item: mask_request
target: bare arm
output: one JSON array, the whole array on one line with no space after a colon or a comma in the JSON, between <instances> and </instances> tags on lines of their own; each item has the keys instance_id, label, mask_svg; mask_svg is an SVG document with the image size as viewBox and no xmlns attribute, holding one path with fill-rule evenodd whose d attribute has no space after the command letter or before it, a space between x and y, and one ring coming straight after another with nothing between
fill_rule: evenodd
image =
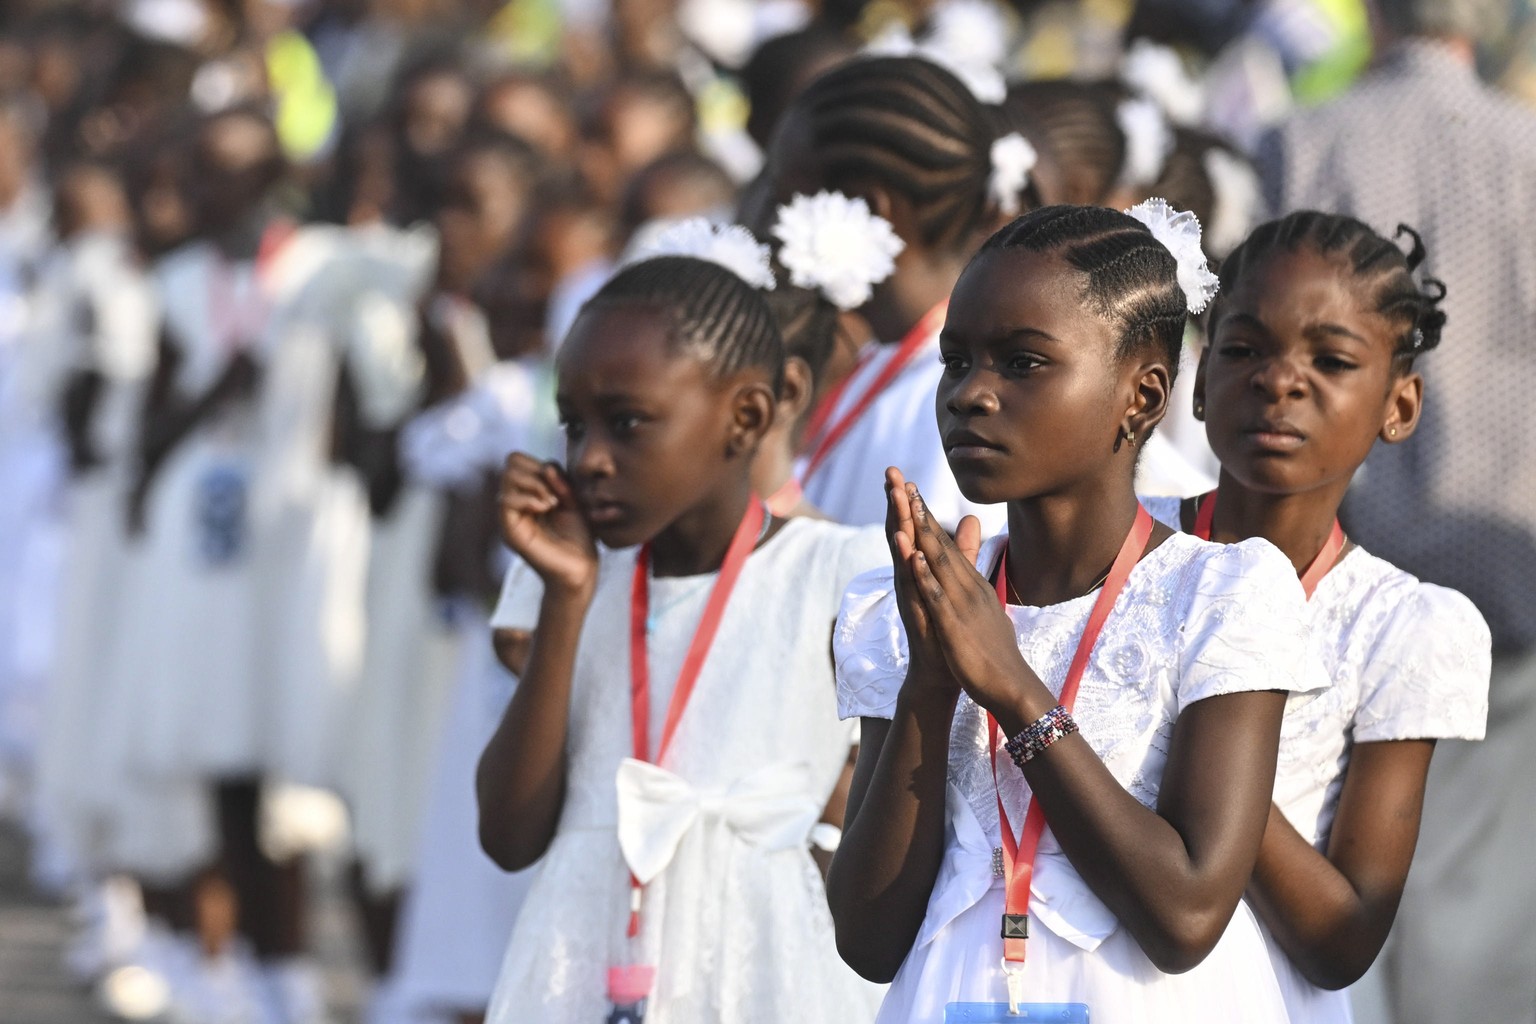
<instances>
[{"instance_id":1,"label":"bare arm","mask_svg":"<svg viewBox=\"0 0 1536 1024\"><path fill-rule=\"evenodd\" d=\"M1418 836L1426 781L1434 743L1428 740L1364 743L1354 747L1325 855L1318 851L1272 806L1249 892L1253 906L1294 964L1311 983L1327 989L1341 989L1358 980L1376 959L1390 931L1403 890Z\"/></svg>"},{"instance_id":2,"label":"bare arm","mask_svg":"<svg viewBox=\"0 0 1536 1024\"><path fill-rule=\"evenodd\" d=\"M579 638L596 583L597 552L560 470L519 453L509 457L502 482L501 497L504 538L539 574L546 585L539 618L523 675L501 722L482 755L477 771L480 843L492 860L508 871L526 867L541 857L553 838L564 802L571 688Z\"/></svg>"},{"instance_id":3,"label":"bare arm","mask_svg":"<svg viewBox=\"0 0 1536 1024\"><path fill-rule=\"evenodd\" d=\"M1027 764L1025 775L1067 857L1093 891L1109 907L1159 969L1172 974L1192 969L1208 955L1224 932L1255 864L1270 800L1284 697L1278 692L1254 692L1211 697L1188 707L1176 722L1155 812L1141 804L1122 787L1081 735L1069 736ZM1058 702L1018 652L1012 624L998 604L992 587L914 500L918 550L913 573L952 672L975 701L994 715L1005 734L1013 735L1046 714Z\"/></svg>"}]
</instances>

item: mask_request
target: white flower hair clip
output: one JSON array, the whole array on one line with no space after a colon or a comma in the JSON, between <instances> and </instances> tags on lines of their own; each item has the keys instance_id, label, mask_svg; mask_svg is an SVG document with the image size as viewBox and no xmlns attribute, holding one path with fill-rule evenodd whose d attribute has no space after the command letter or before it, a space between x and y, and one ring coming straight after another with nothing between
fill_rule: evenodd
<instances>
[{"instance_id":1,"label":"white flower hair clip","mask_svg":"<svg viewBox=\"0 0 1536 1024\"><path fill-rule=\"evenodd\" d=\"M1219 278L1209 268L1201 244L1201 229L1197 218L1192 212L1174 210L1163 198L1151 198L1125 211L1127 215L1146 225L1154 238L1172 254L1176 261L1178 282L1186 298L1187 310L1192 314L1203 312L1219 290Z\"/></svg>"},{"instance_id":2,"label":"white flower hair clip","mask_svg":"<svg viewBox=\"0 0 1536 1024\"><path fill-rule=\"evenodd\" d=\"M1174 146L1173 133L1162 111L1155 102L1144 98L1132 98L1121 102L1116 109L1116 121L1126 139L1126 155L1120 183L1128 185L1145 185L1157 181Z\"/></svg>"},{"instance_id":3,"label":"white flower hair clip","mask_svg":"<svg viewBox=\"0 0 1536 1024\"><path fill-rule=\"evenodd\" d=\"M915 41L905 25L895 24L865 45L861 52L866 56L913 57L926 60L943 68L952 74L982 103L992 105L1000 104L1006 97L1006 83L1000 70L983 60L956 53L948 48L935 45L927 41Z\"/></svg>"},{"instance_id":4,"label":"white flower hair clip","mask_svg":"<svg viewBox=\"0 0 1536 1024\"><path fill-rule=\"evenodd\" d=\"M777 258L789 273L793 286L817 290L840 310L854 310L869 301L874 287L895 271L895 258L905 247L889 222L872 212L864 200L824 190L813 196L798 195L780 208L771 234L782 243Z\"/></svg>"},{"instance_id":5,"label":"white flower hair clip","mask_svg":"<svg viewBox=\"0 0 1536 1024\"><path fill-rule=\"evenodd\" d=\"M1145 38L1139 38L1131 43L1122 60L1119 78L1136 94L1156 102L1168 118L1181 125L1192 126L1200 122L1206 106L1205 90L1200 83L1189 74L1182 59L1174 49Z\"/></svg>"},{"instance_id":6,"label":"white flower hair clip","mask_svg":"<svg viewBox=\"0 0 1536 1024\"><path fill-rule=\"evenodd\" d=\"M735 274L752 287L767 291L773 289L776 283L771 267L771 254L768 246L758 242L751 232L742 226L714 224L704 217L692 217L667 227L648 243L637 248L628 262L632 264L655 258L671 256L689 257L717 264Z\"/></svg>"},{"instance_id":7,"label":"white flower hair clip","mask_svg":"<svg viewBox=\"0 0 1536 1024\"><path fill-rule=\"evenodd\" d=\"M1001 213L1010 217L1018 214L1022 207L1021 196L1029 183L1030 175L1038 160L1037 151L1019 132L1011 132L995 140L990 147L991 171L988 184L989 194Z\"/></svg>"}]
</instances>

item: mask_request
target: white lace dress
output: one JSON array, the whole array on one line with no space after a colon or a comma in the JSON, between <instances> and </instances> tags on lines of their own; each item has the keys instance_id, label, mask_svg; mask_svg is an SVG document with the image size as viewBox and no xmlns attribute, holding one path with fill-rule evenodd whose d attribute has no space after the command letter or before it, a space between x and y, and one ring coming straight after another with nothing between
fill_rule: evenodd
<instances>
[{"instance_id":1,"label":"white lace dress","mask_svg":"<svg viewBox=\"0 0 1536 1024\"><path fill-rule=\"evenodd\" d=\"M1456 591L1425 583L1358 547L1349 551L1319 583L1307 607L1314 650L1334 685L1317 699L1292 708L1284 718L1274 800L1291 824L1321 850L1326 848L1353 746L1357 743L1417 739L1482 739L1486 725L1491 652L1488 627L1471 602ZM1266 930L1265 934L1292 1020L1313 1024L1347 1024L1352 1019L1348 992L1318 989L1300 974ZM1179 500L1154 499L1144 502L1153 515L1176 528L1179 523Z\"/></svg>"},{"instance_id":2,"label":"white lace dress","mask_svg":"<svg viewBox=\"0 0 1536 1024\"><path fill-rule=\"evenodd\" d=\"M641 960L659 969L647 1024L781 1024L856 1024L874 1017L869 989L838 960L821 878L809 853L808 837L843 769L851 742L851 727L838 719L828 640L842 595L852 578L889 558L881 532L795 518L751 556L741 573L666 761L670 797L628 790L621 802L617 779L630 748L629 606L635 549L603 553L598 586L581 639L572 700L565 804L556 835L536 870L506 954L488 1019L493 1024L590 1024L605 1018L607 968ZM652 731L655 735L714 577L710 575L652 581ZM619 838L619 819L650 822L625 835L652 848L666 835L671 861L646 888L641 950L633 955L624 934L628 918L628 873Z\"/></svg>"},{"instance_id":3,"label":"white lace dress","mask_svg":"<svg viewBox=\"0 0 1536 1024\"><path fill-rule=\"evenodd\" d=\"M1302 591L1287 560L1263 540L1223 547L1176 534L1145 557L1132 572L1085 671L1074 712L1082 733L1118 781L1147 807L1155 807L1175 720L1190 704L1216 695L1253 690L1316 691L1327 683L1308 655ZM1160 973L1078 874L1047 829L1035 861L1026 988L1035 1002L1086 1002L1094 1024L1284 1022L1284 1008L1256 920L1241 903L1218 946L1199 967L1178 976ZM951 732L945 855L933 887L925 920L880 1012L879 1021L942 1024L947 1003L1006 1001L999 932L1005 889L992 864L1000 833L985 713L962 695ZM844 717L890 718L906 672L907 648L888 569L859 578L849 590L834 638L840 710ZM1009 607L1022 655L1052 691L1058 693L1095 598L1090 596L1047 607ZM1023 776L1000 750L998 772L1011 822L1023 822L1030 796ZM991 569L1006 539L997 536L983 545L977 564Z\"/></svg>"},{"instance_id":4,"label":"white lace dress","mask_svg":"<svg viewBox=\"0 0 1536 1024\"><path fill-rule=\"evenodd\" d=\"M965 499L951 473L938 431L935 409L935 393L943 372L937 331L859 418L804 483L806 499L834 520L854 525L884 524L886 510L884 475L888 466L900 468L908 480L916 483L936 518L952 530L967 513L978 516L984 536L1002 529L1007 518L1005 505L977 505ZM897 354L898 344L868 346L843 393L830 423L845 415Z\"/></svg>"}]
</instances>

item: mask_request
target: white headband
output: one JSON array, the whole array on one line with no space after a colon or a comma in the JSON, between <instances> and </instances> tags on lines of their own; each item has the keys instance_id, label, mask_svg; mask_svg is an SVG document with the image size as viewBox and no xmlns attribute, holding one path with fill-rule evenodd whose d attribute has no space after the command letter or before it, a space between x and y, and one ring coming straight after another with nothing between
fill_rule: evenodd
<instances>
[{"instance_id":1,"label":"white headband","mask_svg":"<svg viewBox=\"0 0 1536 1024\"><path fill-rule=\"evenodd\" d=\"M896 257L905 246L888 221L872 213L865 201L827 190L812 196L796 195L791 202L780 207L772 233L782 244L777 259L788 270L793 286L817 290L838 309L853 310L868 302L874 286L894 273Z\"/></svg>"},{"instance_id":2,"label":"white headband","mask_svg":"<svg viewBox=\"0 0 1536 1024\"><path fill-rule=\"evenodd\" d=\"M767 291L774 289L776 282L771 268L769 247L758 242L751 232L739 225L717 225L702 217L692 217L669 226L648 242L638 247L628 263L632 264L655 258L674 256L690 257L714 263L732 272L752 287Z\"/></svg>"},{"instance_id":3,"label":"white headband","mask_svg":"<svg viewBox=\"0 0 1536 1024\"><path fill-rule=\"evenodd\" d=\"M1197 217L1190 211L1175 211L1163 198L1151 198L1125 211L1127 215L1146 225L1155 239L1173 255L1176 261L1178 282L1185 296L1188 313L1195 314L1204 311L1217 293L1220 281L1209 268L1201 244L1201 231Z\"/></svg>"}]
</instances>

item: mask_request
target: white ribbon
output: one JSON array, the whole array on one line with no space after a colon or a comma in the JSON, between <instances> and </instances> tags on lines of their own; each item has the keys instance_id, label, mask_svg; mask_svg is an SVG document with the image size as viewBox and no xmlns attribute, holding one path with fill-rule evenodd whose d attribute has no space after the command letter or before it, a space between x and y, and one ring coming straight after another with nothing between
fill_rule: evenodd
<instances>
[{"instance_id":1,"label":"white ribbon","mask_svg":"<svg viewBox=\"0 0 1536 1024\"><path fill-rule=\"evenodd\" d=\"M767 851L808 847L810 832L823 810L812 794L811 768L803 763L782 762L768 765L726 787L702 790L667 769L632 758L623 759L617 772L619 844L634 878L647 885L671 863L685 835L697 824L708 821L723 822L743 843Z\"/></svg>"}]
</instances>

